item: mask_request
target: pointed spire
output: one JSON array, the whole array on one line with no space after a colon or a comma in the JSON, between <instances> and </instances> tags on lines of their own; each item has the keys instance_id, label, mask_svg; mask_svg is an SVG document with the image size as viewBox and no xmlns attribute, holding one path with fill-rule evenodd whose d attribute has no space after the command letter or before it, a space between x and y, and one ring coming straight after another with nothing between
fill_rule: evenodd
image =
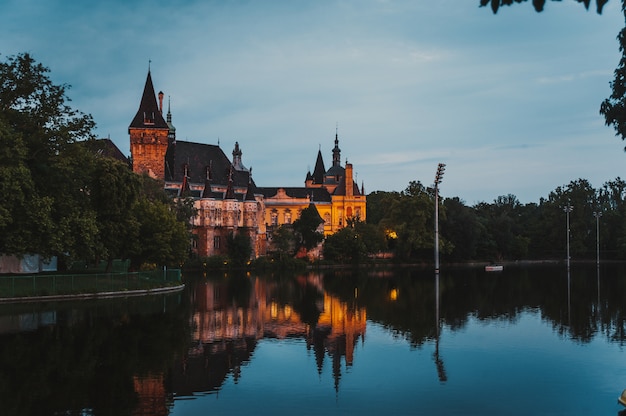
<instances>
[{"instance_id":1,"label":"pointed spire","mask_svg":"<svg viewBox=\"0 0 626 416\"><path fill-rule=\"evenodd\" d=\"M332 166L334 167L336 166L340 166L340 152L341 152L338 146L338 126L337 124L336 130L335 145L333 151L333 162Z\"/></svg>"},{"instance_id":2,"label":"pointed spire","mask_svg":"<svg viewBox=\"0 0 626 416\"><path fill-rule=\"evenodd\" d=\"M202 198L208 198L212 197L212 188L211 184L212 180L212 160L211 160L206 168L206 175L204 187L202 195Z\"/></svg>"},{"instance_id":3,"label":"pointed spire","mask_svg":"<svg viewBox=\"0 0 626 416\"><path fill-rule=\"evenodd\" d=\"M176 138L176 129L173 124L172 122L172 118L170 101L170 97L168 95L168 109L166 117L166 122L168 126L169 131L168 132L168 145L175 144Z\"/></svg>"},{"instance_id":4,"label":"pointed spire","mask_svg":"<svg viewBox=\"0 0 626 416\"><path fill-rule=\"evenodd\" d=\"M179 194L180 197L187 197L191 196L191 190L189 182L190 176L189 178L188 164L184 164L184 172L183 181Z\"/></svg>"},{"instance_id":5,"label":"pointed spire","mask_svg":"<svg viewBox=\"0 0 626 416\"><path fill-rule=\"evenodd\" d=\"M155 93L150 71L148 71L147 77L142 97L139 108L129 127L132 128L143 128L147 127L156 128L169 128L166 122L163 118L160 112Z\"/></svg>"},{"instance_id":6,"label":"pointed spire","mask_svg":"<svg viewBox=\"0 0 626 416\"><path fill-rule=\"evenodd\" d=\"M229 173L227 189L225 193L224 199L235 199L235 196L234 187L232 175L233 175L233 170L232 165L229 171L229 172Z\"/></svg>"},{"instance_id":7,"label":"pointed spire","mask_svg":"<svg viewBox=\"0 0 626 416\"><path fill-rule=\"evenodd\" d=\"M254 201L256 200L254 196L254 187L252 179L252 168L250 168L248 180L248 186L246 191L245 200L248 201Z\"/></svg>"},{"instance_id":8,"label":"pointed spire","mask_svg":"<svg viewBox=\"0 0 626 416\"><path fill-rule=\"evenodd\" d=\"M319 185L323 184L324 178L326 171L324 164L322 154L320 149L318 152L316 162L312 176L313 183Z\"/></svg>"}]
</instances>

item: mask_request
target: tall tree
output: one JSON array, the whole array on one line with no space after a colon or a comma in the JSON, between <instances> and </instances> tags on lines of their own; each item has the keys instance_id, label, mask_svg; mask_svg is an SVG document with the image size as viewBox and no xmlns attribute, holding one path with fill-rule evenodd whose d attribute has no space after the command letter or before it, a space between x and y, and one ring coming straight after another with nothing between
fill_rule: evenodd
<instances>
[{"instance_id":1,"label":"tall tree","mask_svg":"<svg viewBox=\"0 0 626 416\"><path fill-rule=\"evenodd\" d=\"M394 250L397 258L405 260L412 259L431 259L434 245L434 191L425 187L418 181L411 181L407 187L397 198L392 201L385 216L379 224L390 234L397 236L394 241ZM440 239L440 245L442 253L449 250L445 239ZM442 206L439 212L441 221L445 219L445 211Z\"/></svg>"},{"instance_id":2,"label":"tall tree","mask_svg":"<svg viewBox=\"0 0 626 416\"><path fill-rule=\"evenodd\" d=\"M617 136L621 136L622 140L626 139L626 27L620 31L617 37L619 44L619 49L622 55L618 65L614 72L614 80L611 82L612 92L609 98L605 99L600 106L600 112L605 118L606 125L613 126ZM622 1L622 12L626 15L626 2Z\"/></svg>"},{"instance_id":3,"label":"tall tree","mask_svg":"<svg viewBox=\"0 0 626 416\"><path fill-rule=\"evenodd\" d=\"M3 145L2 165L9 176L19 173L18 177L5 176L1 179L5 193L0 201L0 218L10 211L9 221L0 221L0 233L3 237L0 252L20 255L30 253L48 255L76 252L78 245L86 242L71 238L67 233L70 229L83 229L85 238L90 231L95 231L89 212L79 216L75 210L68 210L67 206L80 206L72 201L75 193L64 193L68 187L61 181L72 181L80 175L79 170L67 175L59 175L60 168L67 174L69 168L77 165L64 159L68 146L78 140L93 138L92 130L95 125L91 117L71 108L66 93L67 85L55 85L48 76L49 69L35 62L28 53L7 57L6 62L0 62L0 139ZM82 227L76 227L79 221L83 222Z\"/></svg>"},{"instance_id":4,"label":"tall tree","mask_svg":"<svg viewBox=\"0 0 626 416\"><path fill-rule=\"evenodd\" d=\"M298 219L293 222L293 229L295 234L297 249L303 248L308 251L314 248L323 240L324 236L322 232L318 231L319 225L323 223L323 221L314 205L310 204L307 208L303 209Z\"/></svg>"},{"instance_id":5,"label":"tall tree","mask_svg":"<svg viewBox=\"0 0 626 416\"><path fill-rule=\"evenodd\" d=\"M243 267L250 259L252 252L251 242L248 234L245 228L241 228L235 233L231 232L227 237L227 242L226 240L228 256L232 264L236 267Z\"/></svg>"}]
</instances>

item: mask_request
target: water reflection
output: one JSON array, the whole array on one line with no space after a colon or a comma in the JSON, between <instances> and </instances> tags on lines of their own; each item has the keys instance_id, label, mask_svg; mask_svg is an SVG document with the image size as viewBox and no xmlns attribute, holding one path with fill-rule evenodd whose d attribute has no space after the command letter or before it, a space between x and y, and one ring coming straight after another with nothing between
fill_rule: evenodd
<instances>
[{"instance_id":1,"label":"water reflection","mask_svg":"<svg viewBox=\"0 0 626 416\"><path fill-rule=\"evenodd\" d=\"M421 375L447 387L461 379L465 370L451 358L450 337L477 321L491 326L504 322L514 325L523 315L535 314L565 340L583 345L597 339L623 346L626 338L625 311L626 271L623 266L590 267L577 265L568 271L562 267L510 267L500 274L488 274L480 269L447 270L433 277L432 272L417 269L316 271L290 276L261 276L237 275L187 278L187 289L181 295L79 303L39 305L0 305L0 413L10 415L82 414L149 415L170 415L181 400L221 392L226 384L245 382L245 367L254 362L262 342L295 342L304 346L302 353L312 355L319 378L325 378L335 394L341 393L351 369L369 365L356 352L361 345L368 346L367 325L384 328L393 339L405 340L414 350L434 349L427 354L431 370ZM389 357L377 356L382 362Z\"/></svg>"},{"instance_id":2,"label":"water reflection","mask_svg":"<svg viewBox=\"0 0 626 416\"><path fill-rule=\"evenodd\" d=\"M351 301L342 301L323 290L322 275L315 273L308 273L291 278L281 279L254 279L235 277L219 280L197 280L190 292L192 299L192 344L173 374L174 394L178 396L190 395L196 392L210 392L218 390L228 375L232 375L236 384L240 373L240 368L250 360L258 341L264 338L279 339L304 339L308 350L313 350L320 375L325 364L326 355L329 356L333 370L335 389L339 388L342 359L348 367L352 365L354 345L365 336L367 314L364 307L358 306L356 290Z\"/></svg>"}]
</instances>

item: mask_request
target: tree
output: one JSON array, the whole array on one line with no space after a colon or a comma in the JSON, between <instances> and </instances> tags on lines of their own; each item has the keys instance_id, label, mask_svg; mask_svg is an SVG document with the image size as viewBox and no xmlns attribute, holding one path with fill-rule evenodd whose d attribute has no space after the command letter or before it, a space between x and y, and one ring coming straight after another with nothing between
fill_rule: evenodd
<instances>
[{"instance_id":1,"label":"tree","mask_svg":"<svg viewBox=\"0 0 626 416\"><path fill-rule=\"evenodd\" d=\"M128 256L131 260L131 266L136 269L145 264L164 265L177 268L188 256L190 244L190 235L185 222L179 221L171 208L171 202L165 202L158 199L152 199L142 194L131 211L138 225L137 237Z\"/></svg>"},{"instance_id":2,"label":"tree","mask_svg":"<svg viewBox=\"0 0 626 416\"><path fill-rule=\"evenodd\" d=\"M394 249L396 257L403 260L414 259L432 258L432 250L434 246L434 191L425 187L418 181L411 181L405 190L401 192L397 198L390 201L390 205L385 216L379 223L388 235L392 234L397 237L394 241ZM443 252L450 250L443 238L440 243ZM445 220L445 209L440 209L440 218Z\"/></svg>"},{"instance_id":3,"label":"tree","mask_svg":"<svg viewBox=\"0 0 626 416\"><path fill-rule=\"evenodd\" d=\"M295 242L295 237L294 232L292 226L285 224L283 224L271 232L271 240L272 248L278 256L278 260L282 261L284 257L289 257L294 254Z\"/></svg>"},{"instance_id":4,"label":"tree","mask_svg":"<svg viewBox=\"0 0 626 416\"><path fill-rule=\"evenodd\" d=\"M454 261L475 259L481 230L475 210L467 206L457 197L452 198L447 198L442 202L446 212L446 218L441 224L441 234L445 236L450 245L451 251L447 258Z\"/></svg>"},{"instance_id":5,"label":"tree","mask_svg":"<svg viewBox=\"0 0 626 416\"><path fill-rule=\"evenodd\" d=\"M497 13L499 7L505 5L509 6L515 3L520 3L528 0L480 0L480 6L482 7L490 5L494 13ZM539 12L543 11L544 5L545 7L546 0L532 0L533 5L536 11ZM596 0L596 11L601 15L603 7L609 0ZM588 9L592 1L588 0L575 0L578 2L584 4L587 9ZM559 0L551 0L554 1L561 1Z\"/></svg>"},{"instance_id":6,"label":"tree","mask_svg":"<svg viewBox=\"0 0 626 416\"><path fill-rule=\"evenodd\" d=\"M229 232L226 243L228 256L232 264L236 267L243 267L250 259L252 252L252 248L249 236L245 229L239 229L237 233Z\"/></svg>"},{"instance_id":7,"label":"tree","mask_svg":"<svg viewBox=\"0 0 626 416\"><path fill-rule=\"evenodd\" d=\"M6 62L0 64L0 116L14 132L22 135L27 151L27 158L30 168L36 172L35 177L44 181L47 177L36 175L45 172L51 160L70 144L76 141L95 137L93 133L94 123L92 117L70 107L65 101L70 101L65 94L70 85L54 85L48 76L49 69L37 62L27 53L9 57Z\"/></svg>"},{"instance_id":8,"label":"tree","mask_svg":"<svg viewBox=\"0 0 626 416\"><path fill-rule=\"evenodd\" d=\"M621 136L622 140L626 139L626 27L620 31L617 37L619 44L619 49L622 54L620 61L614 72L614 79L611 83L612 91L611 95L601 103L600 110L600 114L604 115L605 119L605 124L608 126L612 125L616 132L616 136ZM622 2L622 10L626 17L626 2Z\"/></svg>"},{"instance_id":9,"label":"tree","mask_svg":"<svg viewBox=\"0 0 626 416\"><path fill-rule=\"evenodd\" d=\"M614 72L614 80L610 83L612 90L610 97L606 99L601 103L599 112L605 117L605 124L614 128L616 136L620 136L622 140L626 139L626 27L620 31L617 37L619 44L619 50L622 56L618 65ZM528 0L480 0L480 7L490 5L494 13L498 11L500 6L523 2ZM533 0L532 2L537 12L543 11L546 0ZM609 0L596 0L596 11L601 14L604 6ZM575 0L582 4L588 9L592 0ZM626 18L626 1L622 0L622 11Z\"/></svg>"},{"instance_id":10,"label":"tree","mask_svg":"<svg viewBox=\"0 0 626 416\"><path fill-rule=\"evenodd\" d=\"M305 249L307 252L315 247L323 240L324 236L322 232L318 231L319 225L323 223L323 221L314 205L310 204L307 208L303 209L298 219L293 222L293 230L295 234L297 251L301 248Z\"/></svg>"},{"instance_id":11,"label":"tree","mask_svg":"<svg viewBox=\"0 0 626 416\"><path fill-rule=\"evenodd\" d=\"M3 197L0 206L0 237L0 252L21 255L29 253L36 253L48 256L63 253L75 253L81 251L80 245L90 242L95 229L91 212L67 208L72 207L84 208L85 197L75 192L68 192L68 182L81 181L82 171L70 171L77 166L73 152L65 152L74 141L93 138L92 130L95 125L91 117L73 109L67 103L66 90L70 86L53 84L47 75L49 69L35 62L28 53L6 58L6 62L0 62L0 140L3 146L2 163L4 174L2 179ZM69 233L73 230L82 230L82 238L73 238ZM78 195L79 201L71 200Z\"/></svg>"},{"instance_id":12,"label":"tree","mask_svg":"<svg viewBox=\"0 0 626 416\"><path fill-rule=\"evenodd\" d=\"M36 252L48 254L54 250L51 248L47 250L44 242L39 236L43 233L47 235L53 231L54 227L51 217L52 198L39 195L26 160L28 152L21 135L12 131L1 118L0 120L0 194L2 198L0 205L0 253L21 255Z\"/></svg>"},{"instance_id":13,"label":"tree","mask_svg":"<svg viewBox=\"0 0 626 416\"><path fill-rule=\"evenodd\" d=\"M187 254L189 246L189 217L194 215L193 205L184 200L176 204L165 194L162 183L134 174L126 164L93 152L93 121L91 117L69 107L65 93L68 85L53 85L47 74L49 70L32 59L29 54L22 54L0 63L0 196L0 253L20 255L35 253L47 256L57 255L61 261L77 259L92 261L106 258L111 266L114 258L131 258L135 264L143 262L179 265Z\"/></svg>"},{"instance_id":14,"label":"tree","mask_svg":"<svg viewBox=\"0 0 626 416\"><path fill-rule=\"evenodd\" d=\"M345 227L326 238L323 249L325 259L339 263L358 263L367 257L367 249L362 237L358 234L354 228L350 227Z\"/></svg>"},{"instance_id":15,"label":"tree","mask_svg":"<svg viewBox=\"0 0 626 416\"><path fill-rule=\"evenodd\" d=\"M381 220L385 217L391 205L391 202L399 197L399 193L397 192L376 191L367 195L367 205L366 207L367 213L366 217L369 224L379 224Z\"/></svg>"},{"instance_id":16,"label":"tree","mask_svg":"<svg viewBox=\"0 0 626 416\"><path fill-rule=\"evenodd\" d=\"M363 242L364 243L367 254L374 254L386 250L387 244L383 228L377 225L370 224L360 220L361 219L357 217L347 219L347 226L354 229L356 233Z\"/></svg>"}]
</instances>

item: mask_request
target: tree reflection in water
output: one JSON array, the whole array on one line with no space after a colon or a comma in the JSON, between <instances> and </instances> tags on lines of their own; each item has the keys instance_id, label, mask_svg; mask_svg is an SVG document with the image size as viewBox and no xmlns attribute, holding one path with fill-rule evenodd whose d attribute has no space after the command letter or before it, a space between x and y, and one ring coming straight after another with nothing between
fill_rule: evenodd
<instances>
[{"instance_id":1,"label":"tree reflection in water","mask_svg":"<svg viewBox=\"0 0 626 416\"><path fill-rule=\"evenodd\" d=\"M447 269L433 278L432 271L415 269L379 270L332 270L280 276L259 276L240 274L187 278L187 287L184 293L173 297L128 298L123 300L41 305L4 305L0 307L0 350L3 370L0 374L0 399L2 415L68 414L167 415L175 403L173 399L220 391L227 379L239 382L262 340L299 340L313 353L319 377L329 368L335 392L340 392L344 369L360 365L353 352L359 342L365 343L366 325L376 323L417 348L431 342L435 347L432 358L439 383L448 383L448 376L444 362L446 340L442 338L442 326L447 333L462 330L470 320L515 322L523 312L535 311L561 336L583 344L597 337L623 346L626 335L624 322L626 281L623 266L603 266L601 270L576 264L569 275L562 266L506 267L503 273L489 274L478 268Z\"/></svg>"}]
</instances>

